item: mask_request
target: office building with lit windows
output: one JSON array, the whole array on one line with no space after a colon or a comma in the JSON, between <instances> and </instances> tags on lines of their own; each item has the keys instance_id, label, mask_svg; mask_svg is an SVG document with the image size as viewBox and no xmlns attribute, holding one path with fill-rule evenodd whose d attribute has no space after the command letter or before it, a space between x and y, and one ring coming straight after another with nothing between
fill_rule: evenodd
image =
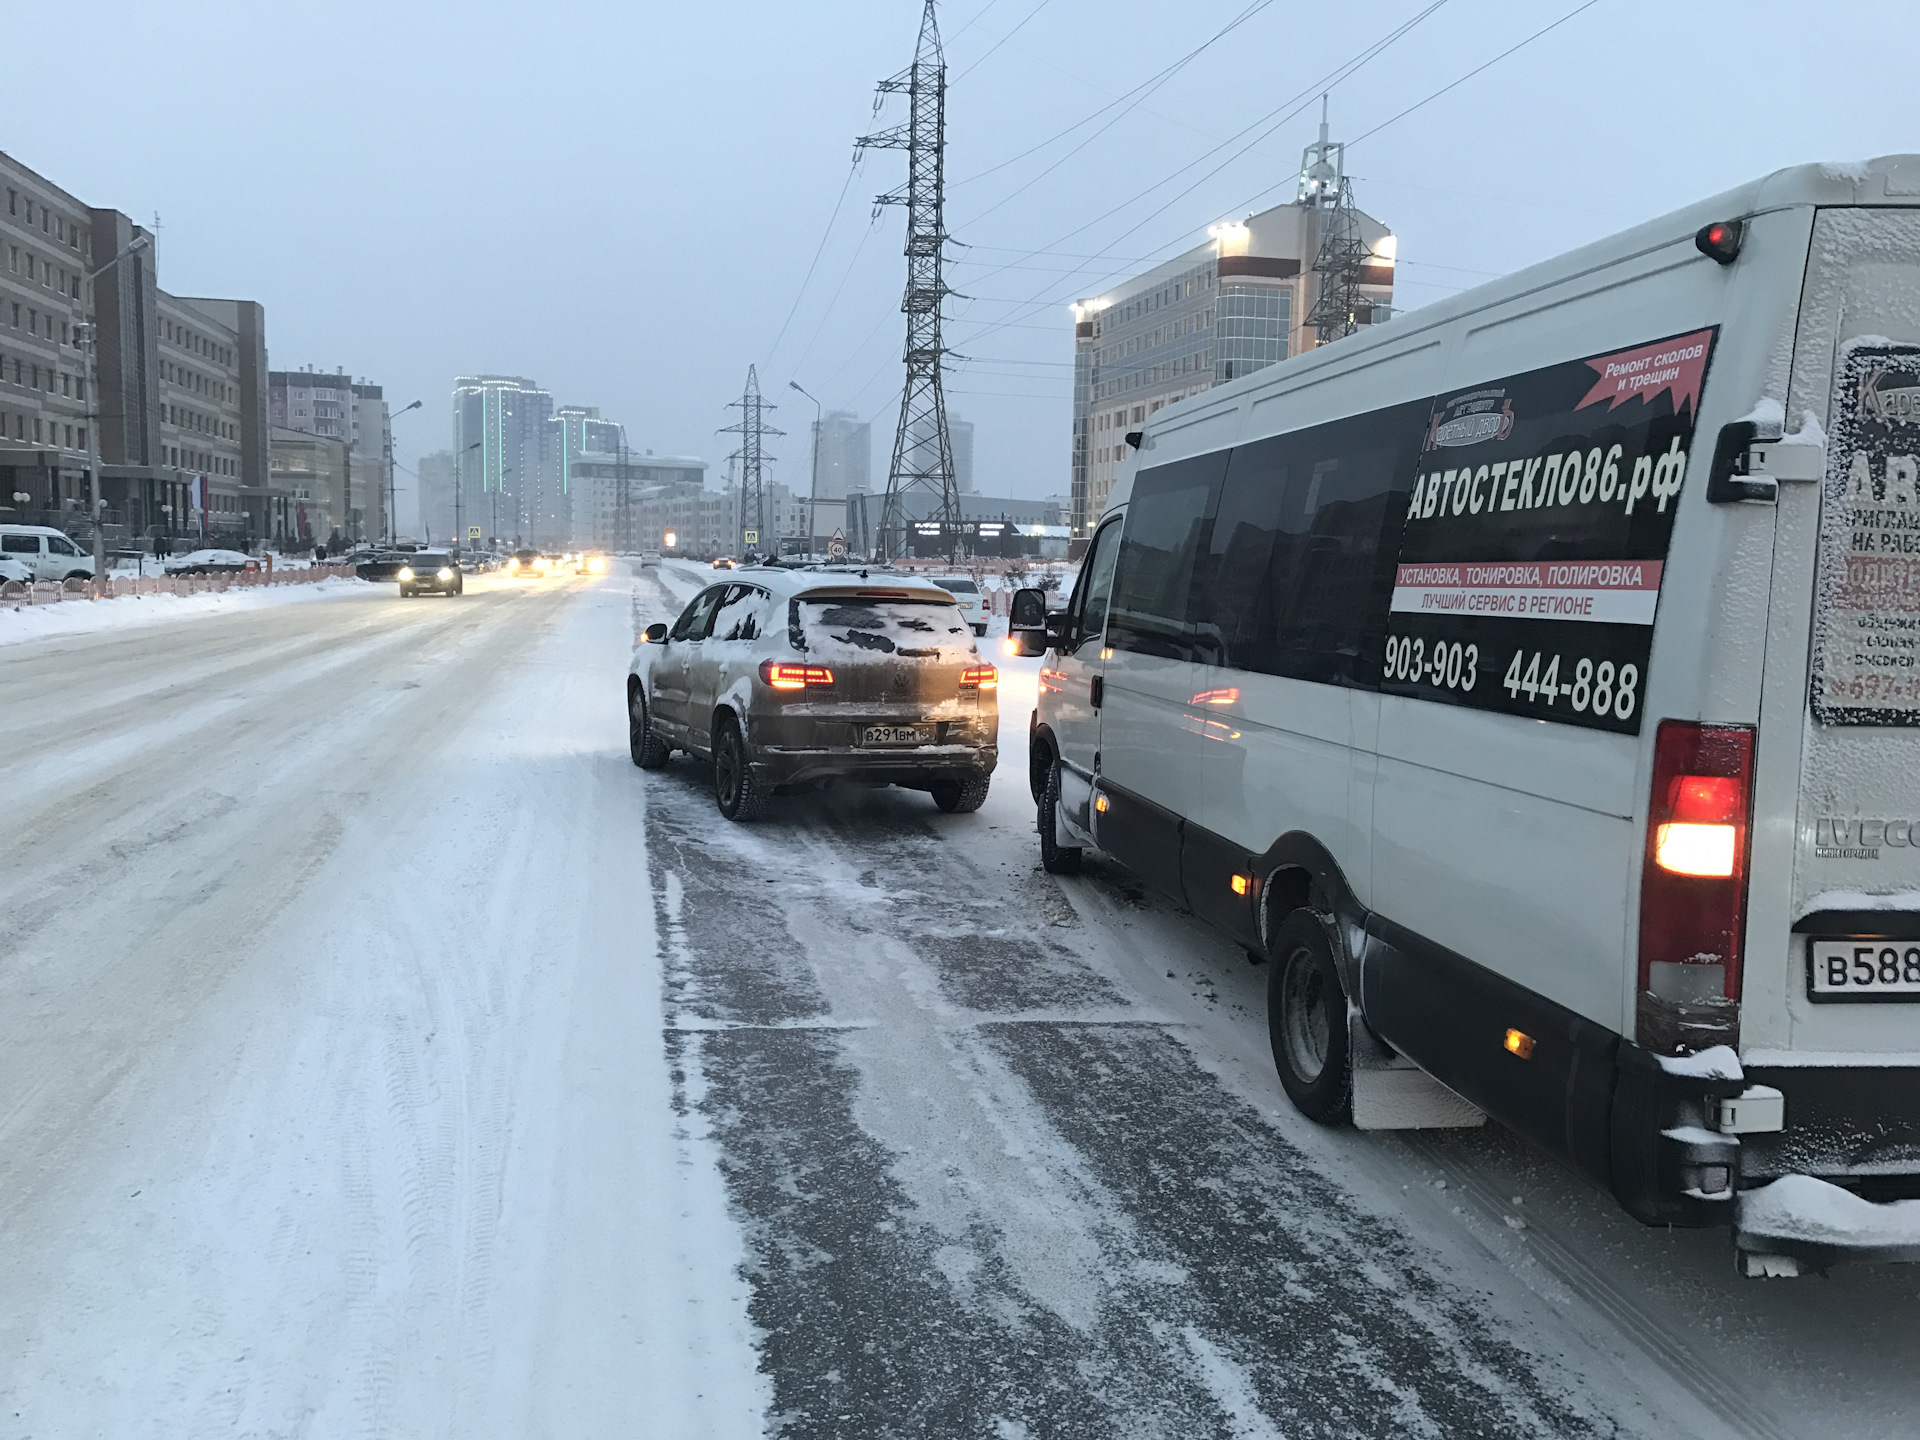
<instances>
[{"instance_id":1,"label":"office building with lit windows","mask_svg":"<svg viewBox=\"0 0 1920 1440\"><path fill-rule=\"evenodd\" d=\"M1159 409L1313 347L1316 337L1305 321L1318 295L1313 267L1326 210L1312 203L1295 201L1213 228L1207 241L1099 295L1074 302L1075 354L1071 487L1073 536L1084 539L1100 515L1125 453L1125 436ZM1394 239L1384 225L1356 211L1360 235L1374 257L1362 273L1359 324L1373 324L1391 314Z\"/></svg>"}]
</instances>

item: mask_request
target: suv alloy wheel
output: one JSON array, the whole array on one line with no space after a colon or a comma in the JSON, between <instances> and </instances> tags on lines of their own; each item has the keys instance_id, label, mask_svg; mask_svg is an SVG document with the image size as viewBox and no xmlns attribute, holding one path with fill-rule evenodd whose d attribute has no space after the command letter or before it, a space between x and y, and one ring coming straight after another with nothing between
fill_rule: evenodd
<instances>
[{"instance_id":1,"label":"suv alloy wheel","mask_svg":"<svg viewBox=\"0 0 1920 1440\"><path fill-rule=\"evenodd\" d=\"M713 750L715 801L722 815L732 821L743 822L755 819L767 803L768 791L752 770L749 751L738 720L730 715L721 723Z\"/></svg>"}]
</instances>

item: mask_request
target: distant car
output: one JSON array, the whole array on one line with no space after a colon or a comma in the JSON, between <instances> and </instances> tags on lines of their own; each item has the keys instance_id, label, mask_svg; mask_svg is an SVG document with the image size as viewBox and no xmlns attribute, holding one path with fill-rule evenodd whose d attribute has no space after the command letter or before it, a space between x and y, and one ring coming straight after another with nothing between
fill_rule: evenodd
<instances>
[{"instance_id":1,"label":"distant car","mask_svg":"<svg viewBox=\"0 0 1920 1440\"><path fill-rule=\"evenodd\" d=\"M259 569L259 561L241 552L224 549L202 549L165 560L162 565L167 575L194 575L224 573L237 573Z\"/></svg>"},{"instance_id":2,"label":"distant car","mask_svg":"<svg viewBox=\"0 0 1920 1440\"><path fill-rule=\"evenodd\" d=\"M0 555L27 566L36 580L57 582L72 579L91 579L94 572L92 558L62 532L52 527L6 524L0 526Z\"/></svg>"},{"instance_id":3,"label":"distant car","mask_svg":"<svg viewBox=\"0 0 1920 1440\"><path fill-rule=\"evenodd\" d=\"M841 780L927 790L943 812L973 812L984 802L998 757L997 669L982 659L953 594L913 576L889 577L884 584L863 582L856 576L757 566L700 591L672 625L650 625L630 665L627 687L632 760L643 769L660 769L676 748L713 761L716 804L727 819L748 820L778 791L823 787Z\"/></svg>"},{"instance_id":4,"label":"distant car","mask_svg":"<svg viewBox=\"0 0 1920 1440\"><path fill-rule=\"evenodd\" d=\"M976 581L967 576L929 575L926 578L954 595L957 603L977 636L985 636L988 628L984 600Z\"/></svg>"},{"instance_id":5,"label":"distant car","mask_svg":"<svg viewBox=\"0 0 1920 1440\"><path fill-rule=\"evenodd\" d=\"M546 574L552 563L538 551L530 548L524 548L511 553L506 559L504 569L509 575L529 577L536 577Z\"/></svg>"},{"instance_id":6,"label":"distant car","mask_svg":"<svg viewBox=\"0 0 1920 1440\"><path fill-rule=\"evenodd\" d=\"M661 552L654 550L648 550L641 553L639 561L642 568L656 568L661 564L662 558Z\"/></svg>"},{"instance_id":7,"label":"distant car","mask_svg":"<svg viewBox=\"0 0 1920 1440\"><path fill-rule=\"evenodd\" d=\"M596 553L582 553L578 558L575 572L583 574L601 574L606 572L609 563L604 555Z\"/></svg>"},{"instance_id":8,"label":"distant car","mask_svg":"<svg viewBox=\"0 0 1920 1440\"><path fill-rule=\"evenodd\" d=\"M731 557L718 557L712 561L711 568L715 570L731 570L736 568L736 561Z\"/></svg>"},{"instance_id":9,"label":"distant car","mask_svg":"<svg viewBox=\"0 0 1920 1440\"><path fill-rule=\"evenodd\" d=\"M354 567L357 578L374 582L385 582L395 580L400 569L409 562L410 556L399 552L380 551L372 553L359 560Z\"/></svg>"},{"instance_id":10,"label":"distant car","mask_svg":"<svg viewBox=\"0 0 1920 1440\"><path fill-rule=\"evenodd\" d=\"M31 584L33 580L33 570L19 558L9 555L0 555L0 584L12 583Z\"/></svg>"},{"instance_id":11,"label":"distant car","mask_svg":"<svg viewBox=\"0 0 1920 1440\"><path fill-rule=\"evenodd\" d=\"M447 552L418 551L409 554L396 574L400 597L407 598L421 594L434 593L452 596L463 595L463 567Z\"/></svg>"}]
</instances>

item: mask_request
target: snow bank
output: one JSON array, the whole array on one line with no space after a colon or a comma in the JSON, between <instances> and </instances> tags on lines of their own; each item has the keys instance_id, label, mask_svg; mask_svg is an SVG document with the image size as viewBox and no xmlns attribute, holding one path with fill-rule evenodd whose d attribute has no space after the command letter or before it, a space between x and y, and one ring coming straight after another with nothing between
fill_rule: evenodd
<instances>
[{"instance_id":1,"label":"snow bank","mask_svg":"<svg viewBox=\"0 0 1920 1440\"><path fill-rule=\"evenodd\" d=\"M1854 1248L1888 1249L1902 1247L1920 1247L1920 1200L1903 1200L1877 1204L1865 1200L1840 1187L1811 1176L1789 1175L1738 1196L1738 1228L1744 1233L1758 1238Z\"/></svg>"},{"instance_id":2,"label":"snow bank","mask_svg":"<svg viewBox=\"0 0 1920 1440\"><path fill-rule=\"evenodd\" d=\"M330 578L307 584L250 587L182 596L159 594L99 600L77 599L36 606L0 604L0 646L49 637L79 635L114 629L133 629L199 616L275 605L344 598L391 599L391 590L348 578Z\"/></svg>"}]
</instances>

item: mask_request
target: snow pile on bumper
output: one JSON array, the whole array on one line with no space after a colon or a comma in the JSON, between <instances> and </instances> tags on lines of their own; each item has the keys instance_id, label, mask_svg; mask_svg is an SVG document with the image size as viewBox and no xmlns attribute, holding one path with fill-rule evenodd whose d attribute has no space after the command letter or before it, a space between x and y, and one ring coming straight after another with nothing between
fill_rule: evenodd
<instances>
[{"instance_id":1,"label":"snow pile on bumper","mask_svg":"<svg viewBox=\"0 0 1920 1440\"><path fill-rule=\"evenodd\" d=\"M1920 1199L1873 1203L1826 1181L1806 1175L1789 1175L1738 1196L1736 1243L1743 1252L1787 1255L1820 1267L1845 1260L1920 1261Z\"/></svg>"}]
</instances>

